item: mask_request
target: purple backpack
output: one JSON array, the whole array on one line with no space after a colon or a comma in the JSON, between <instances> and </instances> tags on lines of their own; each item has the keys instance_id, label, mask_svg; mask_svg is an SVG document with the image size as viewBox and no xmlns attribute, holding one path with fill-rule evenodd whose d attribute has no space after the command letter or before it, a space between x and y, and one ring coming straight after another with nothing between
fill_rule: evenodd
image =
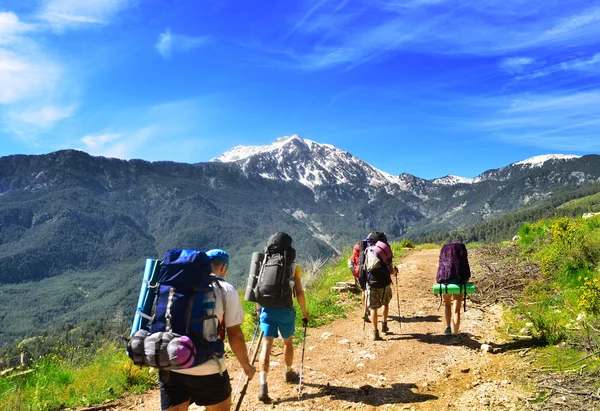
<instances>
[{"instance_id":1,"label":"purple backpack","mask_svg":"<svg viewBox=\"0 0 600 411\"><path fill-rule=\"evenodd\" d=\"M442 283L446 283L450 282L459 283L466 283L471 276L466 247L462 242L451 242L444 245L440 251L439 264L435 282Z\"/></svg>"}]
</instances>

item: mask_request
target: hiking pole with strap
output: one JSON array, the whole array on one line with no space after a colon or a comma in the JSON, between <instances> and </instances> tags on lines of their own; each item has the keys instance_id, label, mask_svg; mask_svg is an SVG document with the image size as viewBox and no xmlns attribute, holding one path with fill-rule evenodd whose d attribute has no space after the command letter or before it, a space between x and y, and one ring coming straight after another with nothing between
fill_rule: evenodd
<instances>
[{"instance_id":1,"label":"hiking pole with strap","mask_svg":"<svg viewBox=\"0 0 600 411\"><path fill-rule=\"evenodd\" d=\"M399 296L398 277L398 271L396 267L396 273L395 277L396 287L397 303L398 313L399 319L398 319L401 329L401 316L400 307Z\"/></svg>"},{"instance_id":2,"label":"hiking pole with strap","mask_svg":"<svg viewBox=\"0 0 600 411\"><path fill-rule=\"evenodd\" d=\"M244 385L240 393L240 396L238 402L236 406L235 411L239 411L241 405L244 397L246 393L249 382L250 381L247 377ZM253 365L255 361L260 348L263 336L263 331L261 330L260 332L258 341L256 349L252 357L250 364Z\"/></svg>"},{"instance_id":3,"label":"hiking pole with strap","mask_svg":"<svg viewBox=\"0 0 600 411\"><path fill-rule=\"evenodd\" d=\"M301 365L299 377L298 398L299 399L300 399L302 384L303 375L304 357L305 349L306 335L308 322L305 317L305 319L303 319L304 327L304 332L302 350Z\"/></svg>"},{"instance_id":4,"label":"hiking pole with strap","mask_svg":"<svg viewBox=\"0 0 600 411\"><path fill-rule=\"evenodd\" d=\"M243 378L244 372L243 368L239 375L238 381L235 392L232 398L231 402L233 403L239 392L240 385ZM249 356L251 355L255 340L258 332L260 322L257 322L257 325L252 339L248 351L247 355Z\"/></svg>"}]
</instances>

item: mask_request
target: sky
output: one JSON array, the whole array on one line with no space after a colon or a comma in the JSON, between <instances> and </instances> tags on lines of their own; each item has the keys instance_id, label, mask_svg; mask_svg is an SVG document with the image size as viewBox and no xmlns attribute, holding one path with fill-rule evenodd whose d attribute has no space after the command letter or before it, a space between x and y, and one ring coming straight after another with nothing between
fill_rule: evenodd
<instances>
[{"instance_id":1,"label":"sky","mask_svg":"<svg viewBox=\"0 0 600 411\"><path fill-rule=\"evenodd\" d=\"M391 174L409 173L427 180L449 174L472 178L486 171L542 154L595 154L600 153L600 1L430 0L193 1L141 0L0 0L0 157L15 154L44 154L63 149L76 149L108 157L194 163L207 161L238 145L267 145L281 137L296 134L319 143L332 144Z\"/></svg>"}]
</instances>

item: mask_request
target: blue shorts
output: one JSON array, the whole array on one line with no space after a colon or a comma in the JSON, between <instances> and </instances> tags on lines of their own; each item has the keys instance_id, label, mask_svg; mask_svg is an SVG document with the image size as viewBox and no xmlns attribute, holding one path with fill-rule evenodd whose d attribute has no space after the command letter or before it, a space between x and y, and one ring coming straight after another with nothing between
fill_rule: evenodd
<instances>
[{"instance_id":1,"label":"blue shorts","mask_svg":"<svg viewBox=\"0 0 600 411\"><path fill-rule=\"evenodd\" d=\"M282 338L289 338L295 333L295 324L296 312L293 306L278 308L268 308L262 307L259 318L260 323L260 327L266 337L273 337L277 338L279 336L278 331L281 333Z\"/></svg>"}]
</instances>

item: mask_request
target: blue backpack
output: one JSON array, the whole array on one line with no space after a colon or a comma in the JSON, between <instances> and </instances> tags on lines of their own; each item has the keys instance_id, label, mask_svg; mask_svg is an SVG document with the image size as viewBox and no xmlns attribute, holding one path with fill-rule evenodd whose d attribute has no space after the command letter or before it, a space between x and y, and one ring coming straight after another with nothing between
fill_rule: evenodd
<instances>
[{"instance_id":1,"label":"blue backpack","mask_svg":"<svg viewBox=\"0 0 600 411\"><path fill-rule=\"evenodd\" d=\"M156 286L156 294L152 310L151 319L148 323L146 335L138 331L134 336L139 338L163 340L163 344L156 344L156 353L146 348L142 354L141 364L135 361L139 356L129 355L138 365L150 365L164 370L190 367L201 364L213 358L222 358L224 354L224 342L225 324L215 315L216 301L215 286L220 287L221 278L211 275L212 270L209 258L202 250L168 250L160 264L160 272ZM172 353L165 354L167 343L162 335L168 333L176 337L187 336L193 344L194 361L178 367L175 360L158 360L159 356L173 357ZM144 347L143 341L136 341L137 346ZM190 353L188 347L181 346L181 350ZM134 350L128 344L128 351ZM160 333L160 339L155 336Z\"/></svg>"}]
</instances>

